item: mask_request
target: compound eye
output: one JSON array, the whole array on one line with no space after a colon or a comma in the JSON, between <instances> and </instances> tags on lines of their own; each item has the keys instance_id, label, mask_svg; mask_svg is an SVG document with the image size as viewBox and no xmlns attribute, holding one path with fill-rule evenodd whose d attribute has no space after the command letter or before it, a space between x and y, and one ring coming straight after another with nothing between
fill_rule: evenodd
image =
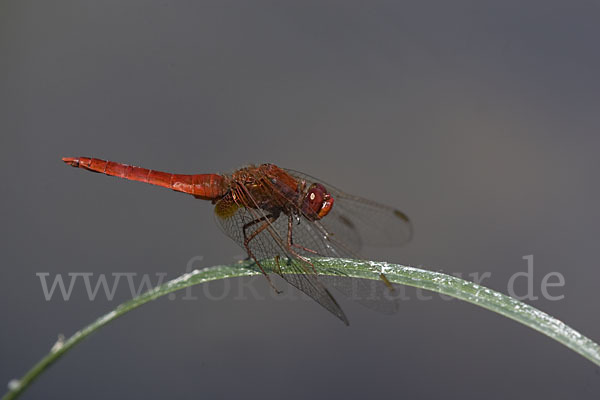
<instances>
[{"instance_id":1,"label":"compound eye","mask_svg":"<svg viewBox=\"0 0 600 400\"><path fill-rule=\"evenodd\" d=\"M317 183L312 185L311 185L302 203L302 211L309 219L316 220L322 218L328 214L333 204L333 199L324 186Z\"/></svg>"}]
</instances>

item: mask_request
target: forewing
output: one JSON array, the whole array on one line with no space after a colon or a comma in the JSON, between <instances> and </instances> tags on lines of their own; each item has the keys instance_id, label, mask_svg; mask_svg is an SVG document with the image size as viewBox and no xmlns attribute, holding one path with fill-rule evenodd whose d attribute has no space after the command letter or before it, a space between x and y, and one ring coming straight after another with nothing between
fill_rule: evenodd
<instances>
[{"instance_id":1,"label":"forewing","mask_svg":"<svg viewBox=\"0 0 600 400\"><path fill-rule=\"evenodd\" d=\"M380 204L371 200L348 194L318 179L297 171L287 170L287 172L299 179L306 180L309 186L313 183L320 183L329 191L335 201L330 213L319 221L322 225L338 243L342 244L357 255L364 245L382 247L403 245L412 238L412 226L407 216L402 212L394 208Z\"/></svg>"}]
</instances>

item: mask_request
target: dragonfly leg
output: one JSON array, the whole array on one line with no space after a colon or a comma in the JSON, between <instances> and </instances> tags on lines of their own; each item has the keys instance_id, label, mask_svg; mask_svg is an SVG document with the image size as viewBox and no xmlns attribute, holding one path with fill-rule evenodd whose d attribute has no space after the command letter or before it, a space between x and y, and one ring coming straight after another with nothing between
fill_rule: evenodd
<instances>
[{"instance_id":1,"label":"dragonfly leg","mask_svg":"<svg viewBox=\"0 0 600 400\"><path fill-rule=\"evenodd\" d=\"M288 251L293 255L311 266L315 274L317 273L313 263L311 262L305 257L301 255L293 249L295 247L312 253L317 255L317 252L313 250L306 248L302 246L296 245L293 242L292 230L293 226L293 216L290 214L288 217L288 228L287 241Z\"/></svg>"},{"instance_id":2,"label":"dragonfly leg","mask_svg":"<svg viewBox=\"0 0 600 400\"><path fill-rule=\"evenodd\" d=\"M249 246L250 242L255 238L263 231L272 223L277 219L272 215L267 215L269 216L264 216L248 223L243 226L244 246L249 256L253 259L260 269L263 274L266 278L269 284L275 291L278 294L283 293L276 288L269 276L263 268L258 260L252 251ZM260 222L265 222L260 226L249 236L247 236L246 231L248 228ZM276 261L280 270L279 264L279 260L276 256Z\"/></svg>"},{"instance_id":3,"label":"dragonfly leg","mask_svg":"<svg viewBox=\"0 0 600 400\"><path fill-rule=\"evenodd\" d=\"M380 278L384 283L386 286L391 292L395 291L395 289L392 285L391 283L386 276L382 273L380 273Z\"/></svg>"},{"instance_id":4,"label":"dragonfly leg","mask_svg":"<svg viewBox=\"0 0 600 400\"><path fill-rule=\"evenodd\" d=\"M256 219L245 224L244 224L242 229L243 231L244 238L245 242L247 238L247 232L246 234L247 229L254 225L263 221L265 221L268 219L272 219L273 215L270 214ZM274 219L271 221L270 222L274 222Z\"/></svg>"},{"instance_id":5,"label":"dragonfly leg","mask_svg":"<svg viewBox=\"0 0 600 400\"><path fill-rule=\"evenodd\" d=\"M293 237L291 233L291 228L288 222L288 246L296 248L313 254L318 255L318 252L316 251L300 245L293 243Z\"/></svg>"},{"instance_id":6,"label":"dragonfly leg","mask_svg":"<svg viewBox=\"0 0 600 400\"><path fill-rule=\"evenodd\" d=\"M309 252L313 254L318 255L318 252L314 250L304 247L294 243L289 244L293 247Z\"/></svg>"},{"instance_id":7,"label":"dragonfly leg","mask_svg":"<svg viewBox=\"0 0 600 400\"><path fill-rule=\"evenodd\" d=\"M293 237L292 233L293 221L293 217L289 215L288 220L288 246L290 247L294 247L308 252L316 255L319 253L316 251L297 244L293 243Z\"/></svg>"},{"instance_id":8,"label":"dragonfly leg","mask_svg":"<svg viewBox=\"0 0 600 400\"><path fill-rule=\"evenodd\" d=\"M280 274L282 274L282 272L280 264L280 258L278 254L276 257L275 255L275 259L279 275Z\"/></svg>"}]
</instances>

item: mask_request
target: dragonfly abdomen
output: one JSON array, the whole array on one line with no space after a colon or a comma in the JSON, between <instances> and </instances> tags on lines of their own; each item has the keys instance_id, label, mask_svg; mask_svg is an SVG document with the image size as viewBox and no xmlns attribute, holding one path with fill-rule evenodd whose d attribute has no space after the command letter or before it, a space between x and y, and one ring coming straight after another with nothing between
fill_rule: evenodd
<instances>
[{"instance_id":1,"label":"dragonfly abdomen","mask_svg":"<svg viewBox=\"0 0 600 400\"><path fill-rule=\"evenodd\" d=\"M65 157L62 160L69 165L95 172L130 180L142 182L158 186L193 195L198 198L208 200L214 200L223 197L227 190L225 178L217 174L202 174L188 175L167 173L110 161L103 160L95 158L81 157L76 158L70 157Z\"/></svg>"}]
</instances>

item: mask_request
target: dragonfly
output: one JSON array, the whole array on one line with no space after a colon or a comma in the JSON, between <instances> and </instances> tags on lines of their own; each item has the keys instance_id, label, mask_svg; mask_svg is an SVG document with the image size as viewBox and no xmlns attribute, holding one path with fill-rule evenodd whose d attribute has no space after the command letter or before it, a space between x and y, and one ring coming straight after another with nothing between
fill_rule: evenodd
<instances>
[{"instance_id":1,"label":"dragonfly","mask_svg":"<svg viewBox=\"0 0 600 400\"><path fill-rule=\"evenodd\" d=\"M276 292L280 293L261 263L268 259L284 262L291 273L281 273L281 267L273 269L276 274L317 302L347 325L349 320L319 274L315 265L320 257L350 258L361 259L360 252L364 245L381 246L395 246L408 242L412 236L412 225L406 214L394 208L366 199L346 193L318 179L297 171L281 168L273 164L252 165L241 168L229 174L173 174L115 162L86 157L63 157L63 161L68 165L94 172L163 187L191 195L198 199L212 201L217 221L224 233L241 246L266 278L269 284ZM394 290L384 274L380 273L380 278L390 290Z\"/></svg>"}]
</instances>

